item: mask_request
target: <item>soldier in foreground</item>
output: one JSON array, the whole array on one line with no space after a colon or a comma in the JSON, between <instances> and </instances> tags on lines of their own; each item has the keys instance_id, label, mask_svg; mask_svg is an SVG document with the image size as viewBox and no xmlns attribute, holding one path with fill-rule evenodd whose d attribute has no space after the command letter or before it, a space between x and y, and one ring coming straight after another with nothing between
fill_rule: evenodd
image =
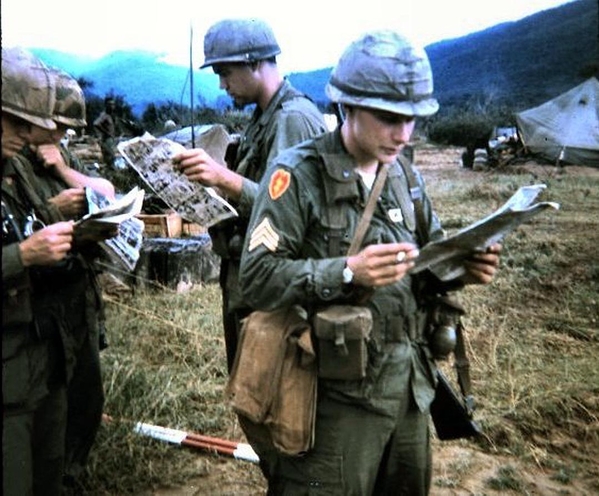
<instances>
[{"instance_id":1,"label":"soldier in foreground","mask_svg":"<svg viewBox=\"0 0 599 496\"><path fill-rule=\"evenodd\" d=\"M210 230L214 250L221 256L220 283L223 294L223 319L228 369L231 370L237 346L240 322L250 311L239 293L238 276L239 259L250 213L259 183L269 162L283 150L304 140L324 132L326 128L322 114L307 97L295 89L279 73L276 56L282 52L269 25L259 19L227 19L217 23L208 30L204 38L205 61L201 68L212 67L220 79L220 85L233 99L237 107L256 104L251 120L244 132L231 169L218 163L202 149L187 150L174 158L175 164L193 181L217 188L237 209L239 218L222 222Z\"/></svg>"},{"instance_id":2,"label":"soldier in foreground","mask_svg":"<svg viewBox=\"0 0 599 496\"><path fill-rule=\"evenodd\" d=\"M51 117L54 107L54 85L45 67L29 53L16 49L2 48L2 254L3 306L2 321L3 459L3 495L61 495L66 415L66 391L65 362L55 316L53 299L47 288L55 286L56 273L53 269L64 266L73 242L73 223L50 218L45 209L31 202L28 185L9 162L29 140L32 126L50 129L57 127Z\"/></svg>"},{"instance_id":3,"label":"soldier in foreground","mask_svg":"<svg viewBox=\"0 0 599 496\"><path fill-rule=\"evenodd\" d=\"M68 386L68 415L66 435L65 466L65 483L70 487L83 470L101 422L104 400L99 351L104 327L104 304L94 262L99 254L97 243L76 243L77 257L82 269L79 281L65 281L63 290L71 286L82 290L73 298L73 307L68 313L70 332L80 336L81 342L73 352L75 363ZM40 198L58 210L65 219L77 220L87 213L87 202L84 188L88 187L111 199L115 198L115 189L111 182L99 176L90 176L79 161L60 143L67 129L84 127L86 123L86 107L83 92L76 80L64 72L50 68L50 74L54 81L56 90L55 106L52 117L56 125L56 130L48 130L34 126L30 136L30 143L13 161L14 166L20 169L25 176L31 174L30 183L35 186Z\"/></svg>"},{"instance_id":4,"label":"soldier in foreground","mask_svg":"<svg viewBox=\"0 0 599 496\"><path fill-rule=\"evenodd\" d=\"M262 445L255 446L268 480L268 494L295 495L317 493L343 495L427 495L431 479L429 408L435 394L435 363L424 328L426 311L415 290L415 278L409 272L418 254L419 246L413 202L399 154L411 138L416 118L430 116L439 108L433 96L432 74L426 53L401 35L389 30L364 35L345 50L332 74L326 92L332 101L341 104L345 118L340 128L284 152L272 164L259 189L241 259L240 282L247 304L258 310L272 310L300 305L307 313L318 336L315 314L333 303L363 308L372 321L371 335L363 339L367 358L362 364L360 354L343 356L343 366L335 364L337 355L320 356L318 386L314 446L303 457L285 456ZM465 263L466 274L462 279L445 283L431 279L430 293L440 293L461 288L464 284L492 282L499 263L500 245L494 245L485 253L472 255ZM356 255L346 255L374 181L384 168L389 171L364 239ZM423 200L428 239L437 239L444 235L425 190L421 176L408 165L418 179L418 188ZM321 353L327 346L324 335L316 339L316 347ZM342 327L332 323L337 340Z\"/></svg>"}]
</instances>

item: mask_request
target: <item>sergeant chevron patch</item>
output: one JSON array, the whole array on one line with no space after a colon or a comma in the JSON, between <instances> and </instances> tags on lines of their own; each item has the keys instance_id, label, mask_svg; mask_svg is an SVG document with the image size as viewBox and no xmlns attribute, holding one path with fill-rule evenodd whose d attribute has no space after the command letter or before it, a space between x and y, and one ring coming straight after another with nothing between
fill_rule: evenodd
<instances>
[{"instance_id":1,"label":"sergeant chevron patch","mask_svg":"<svg viewBox=\"0 0 599 496\"><path fill-rule=\"evenodd\" d=\"M269 185L269 193L272 199L275 200L282 196L283 193L288 189L290 182L290 173L284 170L280 169L275 171L271 178Z\"/></svg>"},{"instance_id":2,"label":"sergeant chevron patch","mask_svg":"<svg viewBox=\"0 0 599 496\"><path fill-rule=\"evenodd\" d=\"M248 247L249 253L259 246L264 245L270 252L275 252L278 246L279 236L272 227L268 218L265 218L252 230Z\"/></svg>"}]
</instances>

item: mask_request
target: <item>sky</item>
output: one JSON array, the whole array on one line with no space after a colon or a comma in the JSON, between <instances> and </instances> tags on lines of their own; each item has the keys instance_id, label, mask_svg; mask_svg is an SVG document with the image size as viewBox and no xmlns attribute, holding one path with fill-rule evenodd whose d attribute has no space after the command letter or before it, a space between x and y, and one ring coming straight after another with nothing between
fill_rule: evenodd
<instances>
[{"instance_id":1,"label":"sky","mask_svg":"<svg viewBox=\"0 0 599 496\"><path fill-rule=\"evenodd\" d=\"M52 49L96 58L116 50L142 49L161 54L168 62L189 66L190 62L197 67L203 62L203 37L210 25L226 17L260 17L271 25L282 51L277 60L283 72L310 70L333 66L349 43L369 30L390 28L401 32L423 46L434 42L463 36L508 21L516 21L534 13L568 3L572 0L302 0L290 2L283 0L169 0L162 1L130 0L1 0L2 45Z\"/></svg>"}]
</instances>

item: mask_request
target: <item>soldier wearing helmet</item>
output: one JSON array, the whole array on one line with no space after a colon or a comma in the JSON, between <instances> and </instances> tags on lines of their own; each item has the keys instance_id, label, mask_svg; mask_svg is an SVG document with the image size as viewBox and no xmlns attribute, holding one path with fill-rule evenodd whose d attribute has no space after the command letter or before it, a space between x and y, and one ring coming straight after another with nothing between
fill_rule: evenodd
<instances>
[{"instance_id":1,"label":"soldier wearing helmet","mask_svg":"<svg viewBox=\"0 0 599 496\"><path fill-rule=\"evenodd\" d=\"M2 47L2 275L3 285L2 340L3 365L2 369L3 411L3 495L44 494L60 494L62 481L62 462L66 416L66 386L64 376L65 361L62 357L61 336L54 317L54 300L47 288L56 284L47 271L64 264L72 247L73 225L47 209L27 179L11 160L30 139L32 128L55 129L52 113L55 103L55 85L45 66L29 52L16 48Z\"/></svg>"},{"instance_id":2,"label":"soldier wearing helmet","mask_svg":"<svg viewBox=\"0 0 599 496\"><path fill-rule=\"evenodd\" d=\"M81 268L78 276L61 288L63 293L77 295L69 297L72 308L65 318L64 326L78 336L78 346L65 351L65 356L73 357L74 367L69 373L70 379L68 386L68 420L66 428L64 480L70 486L83 470L100 425L104 401L99 352L100 334L104 328L104 304L93 263L99 249L96 243L86 243L84 247L77 241L72 252ZM115 189L111 182L86 170L79 160L62 144L61 139L68 129L86 126L86 108L84 94L79 84L72 76L56 68L48 68L50 77L54 80L55 100L52 118L56 125L56 130L47 130L37 127L32 128L29 146L24 148L13 160L16 168L33 172L28 181L35 186L40 198L52 208L57 209L63 218L77 220L87 213L86 187L113 200L115 196ZM104 237L112 237L116 232L109 232Z\"/></svg>"},{"instance_id":3,"label":"soldier wearing helmet","mask_svg":"<svg viewBox=\"0 0 599 496\"><path fill-rule=\"evenodd\" d=\"M301 457L283 455L267 442L253 443L268 477L269 494L306 494L313 488L328 494L427 495L431 473L429 407L435 393L435 364L424 331L424 311L415 289L415 276L409 274L420 249L419 227L433 240L444 235L426 192L424 181L402 152L410 140L417 118L432 115L437 109L430 65L425 51L394 31L376 31L360 37L345 50L333 71L326 89L328 96L342 107L345 119L339 128L285 151L271 164L257 195L241 259L240 282L244 297L252 308L268 311L300 305L314 324L319 363L318 397L313 447ZM498 265L500 245L495 245L487 253L473 256L466 264L466 276L444 284L437 280L433 291L452 290L468 283L490 283ZM361 318L372 319L370 335L366 327L355 348L347 343L346 322L332 322L330 332L322 332L316 312L331 305L346 305L344 318L358 307ZM377 177L383 182L370 222L360 245L347 254ZM419 193L426 225L418 225L411 191ZM324 350L338 347L340 352L326 354ZM408 174L415 177L415 187L408 182Z\"/></svg>"},{"instance_id":4,"label":"soldier wearing helmet","mask_svg":"<svg viewBox=\"0 0 599 496\"><path fill-rule=\"evenodd\" d=\"M242 134L239 145L229 168L211 157L202 149L187 150L174 158L174 162L189 179L218 189L237 209L239 217L232 221L225 221L210 229L214 249L222 258L220 280L223 296L223 316L228 368L231 369L236 351L240 322L250 311L239 293L237 275L240 255L250 213L260 181L269 162L283 150L302 141L325 131L324 119L317 107L303 94L292 87L279 71L276 56L282 52L270 26L259 18L224 19L209 28L204 38L204 62L202 68L211 67L219 77L221 88L227 91L237 107L256 104L248 125Z\"/></svg>"},{"instance_id":5,"label":"soldier wearing helmet","mask_svg":"<svg viewBox=\"0 0 599 496\"><path fill-rule=\"evenodd\" d=\"M86 213L87 204L83 187L88 187L110 198L115 197L115 188L108 180L86 170L82 163L60 142L68 129L86 127L86 106L83 92L77 81L70 75L56 68L47 68L55 83L55 102L52 117L57 129L47 130L38 127L33 129L30 138L30 146L19 155L30 162L43 190L43 194L61 213L65 218L77 220Z\"/></svg>"}]
</instances>

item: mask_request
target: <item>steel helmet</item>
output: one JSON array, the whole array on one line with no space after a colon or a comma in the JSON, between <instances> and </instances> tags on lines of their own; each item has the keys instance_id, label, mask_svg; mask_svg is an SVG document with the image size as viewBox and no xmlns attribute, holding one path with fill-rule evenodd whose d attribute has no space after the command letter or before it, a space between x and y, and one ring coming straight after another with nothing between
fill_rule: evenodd
<instances>
[{"instance_id":1,"label":"steel helmet","mask_svg":"<svg viewBox=\"0 0 599 496\"><path fill-rule=\"evenodd\" d=\"M433 79L429 60L423 48L418 47L402 35L390 30L382 30L367 34L355 41L345 50L333 71L326 87L327 96L334 102L381 110L409 116L430 116L438 110L439 106L433 95Z\"/></svg>"},{"instance_id":2,"label":"steel helmet","mask_svg":"<svg viewBox=\"0 0 599 496\"><path fill-rule=\"evenodd\" d=\"M250 18L248 19L225 19L211 26L204 37L204 64L199 68L204 68L215 64L224 63L252 62L273 57L282 52L269 25L258 19Z\"/></svg>"},{"instance_id":3,"label":"steel helmet","mask_svg":"<svg viewBox=\"0 0 599 496\"><path fill-rule=\"evenodd\" d=\"M58 123L73 127L83 127L87 125L86 120L86 110L84 94L78 82L70 75L60 70L52 68L50 70L55 82L55 105L53 115L53 120Z\"/></svg>"},{"instance_id":4,"label":"steel helmet","mask_svg":"<svg viewBox=\"0 0 599 496\"><path fill-rule=\"evenodd\" d=\"M56 125L52 119L52 115L55 102L55 94L54 83L49 74L47 66L31 53L19 47L7 48L2 47L2 111L13 115L25 120L30 123L46 129L56 129Z\"/></svg>"}]
</instances>

